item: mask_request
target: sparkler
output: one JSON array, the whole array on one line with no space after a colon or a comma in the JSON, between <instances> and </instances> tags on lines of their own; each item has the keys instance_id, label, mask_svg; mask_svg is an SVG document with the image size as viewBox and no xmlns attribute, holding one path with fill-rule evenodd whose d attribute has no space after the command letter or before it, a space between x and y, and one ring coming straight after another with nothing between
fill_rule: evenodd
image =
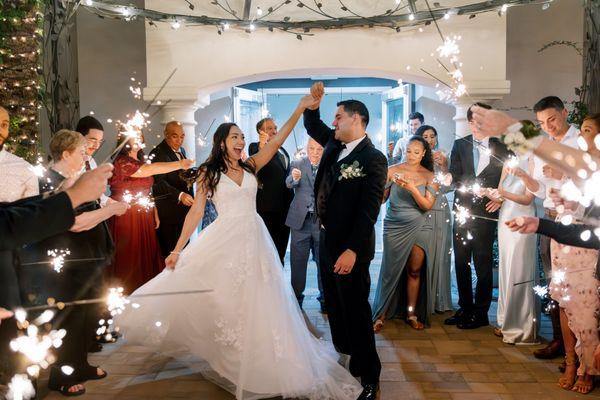
<instances>
[{"instance_id":1,"label":"sparkler","mask_svg":"<svg viewBox=\"0 0 600 400\"><path fill-rule=\"evenodd\" d=\"M122 201L130 205L137 205L146 210L147 211L153 208L155 204L153 200L150 196L147 196L140 192L136 193L135 195L131 194L128 190L125 190L122 199Z\"/></svg>"},{"instance_id":2,"label":"sparkler","mask_svg":"<svg viewBox=\"0 0 600 400\"><path fill-rule=\"evenodd\" d=\"M456 222L457 221L460 226L466 224L467 220L474 219L482 219L491 221L498 222L498 219L483 216L475 215L471 214L470 210L460 205L456 204L456 210L458 210L454 212Z\"/></svg>"},{"instance_id":3,"label":"sparkler","mask_svg":"<svg viewBox=\"0 0 600 400\"><path fill-rule=\"evenodd\" d=\"M35 391L34 387L32 383L26 375L22 374L18 374L13 376L8 386L8 391L6 395L7 399L12 400L26 400L35 397Z\"/></svg>"},{"instance_id":4,"label":"sparkler","mask_svg":"<svg viewBox=\"0 0 600 400\"><path fill-rule=\"evenodd\" d=\"M60 273L63 267L65 259L65 256L70 255L70 251L67 249L55 249L53 250L48 250L47 252L48 256L51 256L52 258L50 262L55 272Z\"/></svg>"},{"instance_id":5,"label":"sparkler","mask_svg":"<svg viewBox=\"0 0 600 400\"><path fill-rule=\"evenodd\" d=\"M145 112L143 113L138 110L137 109L133 116L124 124L122 126L123 131L120 133L127 137L125 137L122 143L100 164L103 164L111 160L129 143L130 139L134 139L140 147L145 147L141 140L141 136L140 133L143 128L147 127L148 123L149 123L146 118L150 116Z\"/></svg>"}]
</instances>

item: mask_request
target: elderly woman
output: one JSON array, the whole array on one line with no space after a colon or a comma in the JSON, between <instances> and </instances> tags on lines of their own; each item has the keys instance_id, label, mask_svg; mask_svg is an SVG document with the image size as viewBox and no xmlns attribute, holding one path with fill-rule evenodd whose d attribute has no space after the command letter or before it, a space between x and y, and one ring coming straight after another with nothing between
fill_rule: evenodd
<instances>
[{"instance_id":1,"label":"elderly woman","mask_svg":"<svg viewBox=\"0 0 600 400\"><path fill-rule=\"evenodd\" d=\"M114 202L101 209L96 202L82 204L76 210L76 221L70 232L59 234L24 248L21 259L24 265L20 269L20 282L24 305L43 305L51 298L62 302L101 297L103 270L112 256L113 244L104 221L114 215L123 214L127 209L127 205L120 202ZM62 345L57 352L57 358L50 371L49 388L58 391L66 396L76 396L86 393L82 383L88 380L106 378L106 372L88 363L87 356L93 333L98 323L91 305L82 305L67 308L57 314L53 322L53 329L63 329L67 332ZM85 140L81 134L67 130L61 130L52 137L50 144L50 152L54 162L40 182L40 192L65 189L75 180L83 169L85 158ZM62 271L57 272L47 265L30 265L48 259L48 250L69 250ZM74 371L70 374L65 373L64 366L70 366Z\"/></svg>"}]
</instances>

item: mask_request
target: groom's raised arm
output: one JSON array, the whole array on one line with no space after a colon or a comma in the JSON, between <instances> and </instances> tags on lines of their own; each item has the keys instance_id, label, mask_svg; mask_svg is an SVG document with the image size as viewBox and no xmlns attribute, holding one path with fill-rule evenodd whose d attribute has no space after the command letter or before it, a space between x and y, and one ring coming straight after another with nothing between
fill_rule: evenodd
<instances>
[{"instance_id":1,"label":"groom's raised arm","mask_svg":"<svg viewBox=\"0 0 600 400\"><path fill-rule=\"evenodd\" d=\"M365 166L365 173L366 175L360 197L357 202L358 206L353 228L348 244L348 248L358 255L358 251L363 247L364 243L370 236L377 219L381 206L381 201L383 197L384 189L387 178L387 158L378 151L376 157Z\"/></svg>"},{"instance_id":2,"label":"groom's raised arm","mask_svg":"<svg viewBox=\"0 0 600 400\"><path fill-rule=\"evenodd\" d=\"M334 130L330 128L322 121L320 117L320 113L319 109L312 110L307 108L303 114L304 125L306 129L309 136L310 136L322 146L325 147L327 143L334 134Z\"/></svg>"}]
</instances>

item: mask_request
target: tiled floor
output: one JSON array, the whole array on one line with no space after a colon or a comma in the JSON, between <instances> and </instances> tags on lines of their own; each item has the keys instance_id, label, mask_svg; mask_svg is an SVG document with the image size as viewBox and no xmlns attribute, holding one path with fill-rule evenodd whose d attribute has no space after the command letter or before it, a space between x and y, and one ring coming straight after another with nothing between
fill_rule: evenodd
<instances>
[{"instance_id":1,"label":"tiled floor","mask_svg":"<svg viewBox=\"0 0 600 400\"><path fill-rule=\"evenodd\" d=\"M540 346L512 346L503 344L501 340L493 336L491 327L482 328L472 331L463 331L442 324L447 315L433 315L431 328L419 332L413 330L401 321L387 322L381 334L377 335L378 351L383 365L380 400L412 399L508 400L513 399L541 400L546 399L600 399L600 389L585 396L559 389L556 384L559 374L557 369L558 361L546 362L535 359L530 353ZM203 378L191 368L175 360L154 354L147 349L117 343L105 347L104 351L92 357L93 362L100 365L109 372L109 377L103 381L90 382L86 385L87 393L82 399L205 399L209 400L234 399L231 395ZM318 312L315 267L310 265L308 281L309 288L305 308L308 316L315 326L329 337L327 319ZM61 395L46 392L45 382L40 381L40 399L61 399ZM372 266L373 281L376 282L380 260L375 260ZM542 324L542 336L551 332L548 322L545 318Z\"/></svg>"}]
</instances>

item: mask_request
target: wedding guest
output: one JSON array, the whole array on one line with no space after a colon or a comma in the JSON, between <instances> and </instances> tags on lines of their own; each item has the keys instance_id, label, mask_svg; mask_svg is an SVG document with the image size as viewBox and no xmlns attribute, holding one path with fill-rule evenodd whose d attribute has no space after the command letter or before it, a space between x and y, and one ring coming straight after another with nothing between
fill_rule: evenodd
<instances>
[{"instance_id":1,"label":"wedding guest","mask_svg":"<svg viewBox=\"0 0 600 400\"><path fill-rule=\"evenodd\" d=\"M290 156L282 146L268 164L260 170L257 176L260 184L257 194L257 212L262 218L277 248L282 264L283 264L291 229L285 223L294 192L286 186L286 179L290 172ZM265 146L277 133L277 126L272 118L264 118L257 123L256 128L259 138L259 142L250 143L248 150L249 155L252 156Z\"/></svg>"},{"instance_id":2,"label":"wedding guest","mask_svg":"<svg viewBox=\"0 0 600 400\"><path fill-rule=\"evenodd\" d=\"M567 120L568 113L560 99L554 96L550 96L542 99L534 105L534 111L542 129L548 134L550 140L572 147L577 148L577 139L580 131L574 126L569 124ZM560 188L562 184L563 173L552 167L538 157L534 157L534 166L532 175L525 174L521 176L528 190L543 201L544 213L545 218L553 219L557 217L556 206L548 193L553 189ZM543 359L551 359L563 354L563 340L560 321L559 308L552 299L548 308L550 313L553 331L553 340L544 348L534 352L535 357ZM542 235L539 239L539 250L545 276L549 279L552 270L551 265L550 238Z\"/></svg>"},{"instance_id":3,"label":"wedding guest","mask_svg":"<svg viewBox=\"0 0 600 400\"><path fill-rule=\"evenodd\" d=\"M88 115L81 118L78 122L75 130L83 135L86 140L86 152L87 156L84 165L84 169L88 171L97 167L94 156L104 143L104 127L95 117ZM102 351L104 343L114 343L121 336L117 331L112 330L107 334L97 335L98 327L94 326L92 334L94 339L90 348L90 353L96 353ZM98 316L97 321L103 320L107 321L111 319L106 307L97 304L96 308ZM106 292L108 285L105 281L103 285L98 285L96 297L100 297ZM100 196L100 205L104 206L114 201L104 193ZM106 323L107 328L111 326ZM105 274L102 279L106 279Z\"/></svg>"},{"instance_id":4,"label":"wedding guest","mask_svg":"<svg viewBox=\"0 0 600 400\"><path fill-rule=\"evenodd\" d=\"M421 136L413 136L408 143L404 163L393 166L388 169L387 187L384 196L389 202L384 222L383 247L383 258L373 307L374 331L378 332L383 326L385 320L396 317L403 318L413 329L422 330L429 321L429 316L433 311L432 291L429 277L433 264L434 242L433 222L428 212L436 202L436 194L440 187L434 182L432 153L428 144Z\"/></svg>"},{"instance_id":5,"label":"wedding guest","mask_svg":"<svg viewBox=\"0 0 600 400\"><path fill-rule=\"evenodd\" d=\"M582 240L582 234L587 231L591 233L596 226L574 224L567 226L552 220L524 216L512 219L506 223L510 230L526 234L538 233L552 238L552 250L553 276L549 286L549 291L560 307L560 314L565 353L565 370L558 383L564 389L586 394L593 390L595 377L600 374L600 366L595 360L600 348L600 341L598 335L598 320L597 316L600 311L600 301L598 296L600 261L597 256L600 243L596 235L591 234L587 240Z\"/></svg>"},{"instance_id":6,"label":"wedding guest","mask_svg":"<svg viewBox=\"0 0 600 400\"><path fill-rule=\"evenodd\" d=\"M160 221L160 225L157 230L160 247L164 258L166 258L174 248L182 229L185 218L193 201L193 190L180 175L176 169L171 172L155 175L152 190L153 195L156 199L156 207ZM186 152L182 146L185 136L182 124L178 121L171 121L165 125L164 138L150 153L149 158L152 163L159 162L174 162L186 159Z\"/></svg>"},{"instance_id":7,"label":"wedding guest","mask_svg":"<svg viewBox=\"0 0 600 400\"><path fill-rule=\"evenodd\" d=\"M473 117L481 132L487 137L500 137L510 143L511 148L520 153L527 154L531 152L556 170L561 171L571 178L577 188L583 189L586 182L579 177L583 170L588 176L596 172L600 157L595 153L584 152L578 148L571 147L552 140L540 134L539 129L535 128L528 132L522 123L503 112L495 110L488 110L478 107L473 107ZM525 140L514 141L515 135L519 133L523 134L525 130ZM559 152L563 157L555 157ZM596 162L596 164L590 162L590 156L592 161ZM568 157L569 163L564 162Z\"/></svg>"},{"instance_id":8,"label":"wedding guest","mask_svg":"<svg viewBox=\"0 0 600 400\"><path fill-rule=\"evenodd\" d=\"M114 260L108 269L108 277L113 284L124 288L124 293L129 294L158 274L164 267L164 262L157 239L156 230L160 228L161 222L155 206L148 203L154 182L153 175L164 174L190 168L193 164L193 160L183 159L177 161L146 163L140 140L123 135L119 135L117 147L125 140L129 141L122 149L115 159L113 176L109 181L112 199L116 201L125 201L131 196L130 207L123 215L116 216L110 220L110 229L115 246ZM135 201L136 195L142 201Z\"/></svg>"},{"instance_id":9,"label":"wedding guest","mask_svg":"<svg viewBox=\"0 0 600 400\"><path fill-rule=\"evenodd\" d=\"M430 300L433 304L433 308L437 313L452 310L450 265L451 265L452 237L452 218L447 198L444 192L450 188L444 183L448 168L448 158L444 151L439 149L437 129L428 125L421 125L414 135L423 137L431 148L436 180L440 186L440 190L436 195L436 202L429 212L432 217L434 237L432 241L434 245L432 265L429 275L432 296Z\"/></svg>"},{"instance_id":10,"label":"wedding guest","mask_svg":"<svg viewBox=\"0 0 600 400\"><path fill-rule=\"evenodd\" d=\"M512 232L505 223L510 220L519 216L535 216L534 195L527 190L523 182L519 177L525 169L530 175L534 167L532 158L517 159L513 157L511 166L504 166L496 195L503 199L502 205L499 213L498 236L499 266L499 290L497 314L498 328L494 328L494 334L502 338L505 343L514 344L531 344L536 342L536 337L539 325L539 305L533 287L535 283L537 262L536 257L536 237L532 235L523 235Z\"/></svg>"},{"instance_id":11,"label":"wedding guest","mask_svg":"<svg viewBox=\"0 0 600 400\"><path fill-rule=\"evenodd\" d=\"M59 234L26 247L22 253L21 261L25 264L47 259L49 249L68 249L70 253L68 258L79 261L66 262L59 274L51 269L29 268L24 267L19 269L23 300L34 305L45 304L48 297L64 302L95 298L97 286L102 285L103 270L109 262L113 251L113 244L104 221L114 215L124 214L128 205L119 202L100 208L96 201L84 204L77 208L77 217L69 232ZM57 353L57 359L51 368L48 387L68 396L83 394L86 390L81 383L89 380L106 378L107 373L101 369L89 364L87 357L92 338L89 333L98 322L96 313L93 307L88 304L68 308L59 313L54 320L55 328L64 328L68 333ZM40 192L46 192L67 186L76 179L83 168L86 157L85 140L80 133L62 129L54 135L50 142L50 152L54 162L40 182ZM62 366L71 366L75 371L70 374L66 373Z\"/></svg>"},{"instance_id":12,"label":"wedding guest","mask_svg":"<svg viewBox=\"0 0 600 400\"><path fill-rule=\"evenodd\" d=\"M104 129L102 124L94 117L89 115L81 118L78 122L75 130L83 135L86 140L86 151L88 158L85 162L85 169L88 170L96 168L97 164L93 157L99 149L104 143Z\"/></svg>"},{"instance_id":13,"label":"wedding guest","mask_svg":"<svg viewBox=\"0 0 600 400\"><path fill-rule=\"evenodd\" d=\"M319 249L320 227L316 213L314 191L314 182L323 152L323 147L311 137L307 144L307 156L291 162L291 174L286 179L287 187L294 189L294 196L287 215L286 224L291 229L290 259L291 269L291 284L301 309L302 307L306 283L307 265L311 251L313 259L317 265L317 275L319 291L318 300L320 304L321 312L325 311L322 285L320 276L319 259Z\"/></svg>"},{"instance_id":14,"label":"wedding guest","mask_svg":"<svg viewBox=\"0 0 600 400\"><path fill-rule=\"evenodd\" d=\"M37 177L34 173L30 164L21 158L7 151L5 144L9 136L9 132L10 120L8 111L4 108L0 106L0 202L12 202L23 198L37 195L39 190Z\"/></svg>"},{"instance_id":15,"label":"wedding guest","mask_svg":"<svg viewBox=\"0 0 600 400\"><path fill-rule=\"evenodd\" d=\"M408 140L414 135L415 135L418 128L424 124L425 119L423 115L419 112L410 112L407 123L409 132L407 135L401 138L396 142L392 155L391 159L388 158L388 165L392 165L401 162L405 153Z\"/></svg>"},{"instance_id":16,"label":"wedding guest","mask_svg":"<svg viewBox=\"0 0 600 400\"><path fill-rule=\"evenodd\" d=\"M0 235L3 239L0 243L0 307L8 309L14 309L22 305L16 271L18 256L15 251L25 245L30 244L67 231L73 224L75 220L75 208L84 203L99 197L106 185L106 181L112 170L112 166L104 165L94 172L85 174L77 180L73 186L59 193L45 193L41 196L30 197L11 203L0 203ZM11 318L0 325L0 384L6 384L15 373L22 373L19 357L9 347L9 342L17 336L17 327L15 318Z\"/></svg>"},{"instance_id":17,"label":"wedding guest","mask_svg":"<svg viewBox=\"0 0 600 400\"><path fill-rule=\"evenodd\" d=\"M456 275L459 297L459 308L454 315L443 322L448 325L456 325L460 329L474 329L489 324L488 313L492 298L493 280L493 245L496 235L498 211L501 203L483 198L476 188L497 188L501 175L503 160L507 153L506 148L498 139L485 137L473 122L472 105L467 112L467 118L471 134L455 140L451 154L451 160L449 170L455 190L454 207L464 207L474 215L485 218L470 219L464 224L455 223L453 242ZM477 278L477 282L474 296L471 269L472 258ZM492 107L481 102L474 105L488 109ZM463 191L463 187L472 189Z\"/></svg>"}]
</instances>

